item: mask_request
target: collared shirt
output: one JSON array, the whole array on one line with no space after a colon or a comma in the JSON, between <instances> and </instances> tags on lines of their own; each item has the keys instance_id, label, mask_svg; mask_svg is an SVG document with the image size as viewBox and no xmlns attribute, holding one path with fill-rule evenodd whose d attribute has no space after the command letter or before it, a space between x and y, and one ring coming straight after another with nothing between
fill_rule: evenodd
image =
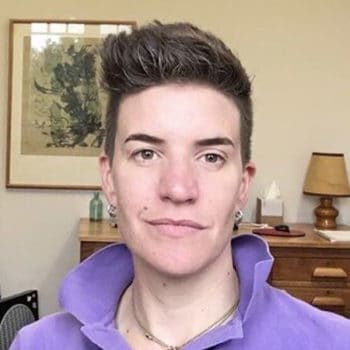
<instances>
[{"instance_id":1,"label":"collared shirt","mask_svg":"<svg viewBox=\"0 0 350 350\"><path fill-rule=\"evenodd\" d=\"M235 236L232 240L233 261L240 281L240 300L237 312L229 322L212 330L191 342L183 350L215 349L220 350L257 350L327 350L350 350L350 320L335 314L319 310L269 285L267 281L273 262L267 243L261 238L251 234ZM60 302L64 311L44 318L22 329L9 350L95 350L99 349L110 350L130 350L130 348L115 326L115 313L123 292L133 279L133 267L131 254L125 245L111 245L94 254L70 272L63 282L60 293Z\"/></svg>"}]
</instances>

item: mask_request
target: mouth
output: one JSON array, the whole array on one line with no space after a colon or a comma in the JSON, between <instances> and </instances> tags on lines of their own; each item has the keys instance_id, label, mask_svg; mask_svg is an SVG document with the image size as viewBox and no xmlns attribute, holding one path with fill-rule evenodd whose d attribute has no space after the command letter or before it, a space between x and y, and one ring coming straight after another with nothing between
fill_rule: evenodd
<instances>
[{"instance_id":1,"label":"mouth","mask_svg":"<svg viewBox=\"0 0 350 350\"><path fill-rule=\"evenodd\" d=\"M195 221L186 219L176 220L168 218L160 218L158 219L148 220L147 223L156 228L156 229L159 234L176 238L193 235L206 228L207 227Z\"/></svg>"}]
</instances>

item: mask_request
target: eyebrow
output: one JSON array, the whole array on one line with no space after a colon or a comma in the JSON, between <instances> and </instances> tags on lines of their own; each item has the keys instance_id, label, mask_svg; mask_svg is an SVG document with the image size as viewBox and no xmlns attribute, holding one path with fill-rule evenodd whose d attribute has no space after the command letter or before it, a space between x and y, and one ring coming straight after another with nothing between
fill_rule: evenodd
<instances>
[{"instance_id":1,"label":"eyebrow","mask_svg":"<svg viewBox=\"0 0 350 350\"><path fill-rule=\"evenodd\" d=\"M199 140L196 142L196 145L201 146L208 146L225 145L229 145L233 147L233 148L235 147L233 142L227 137L216 137L212 138L208 138Z\"/></svg>"},{"instance_id":2,"label":"eyebrow","mask_svg":"<svg viewBox=\"0 0 350 350\"><path fill-rule=\"evenodd\" d=\"M138 134L132 134L127 137L124 142L124 144L130 141L140 141L152 144L161 145L159 144L164 144L165 142L164 140L157 137L146 134L140 133L136 133Z\"/></svg>"},{"instance_id":3,"label":"eyebrow","mask_svg":"<svg viewBox=\"0 0 350 350\"><path fill-rule=\"evenodd\" d=\"M162 139L157 137L146 134L140 133L135 133L137 134L132 134L127 137L124 142L124 144L130 141L139 141L157 145L160 145L165 144L165 140ZM195 142L196 146L201 146L199 147L208 146L227 145L231 146L235 149L235 146L233 142L227 137L215 137L211 138L207 138L198 140Z\"/></svg>"}]
</instances>

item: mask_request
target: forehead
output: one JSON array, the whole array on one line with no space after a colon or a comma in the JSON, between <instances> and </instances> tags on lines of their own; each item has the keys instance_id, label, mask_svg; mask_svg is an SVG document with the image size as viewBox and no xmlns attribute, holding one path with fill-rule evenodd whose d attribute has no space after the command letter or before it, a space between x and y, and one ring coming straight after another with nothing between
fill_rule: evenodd
<instances>
[{"instance_id":1,"label":"forehead","mask_svg":"<svg viewBox=\"0 0 350 350\"><path fill-rule=\"evenodd\" d=\"M127 137L129 133L140 132L152 134L157 136L185 138L194 137L200 138L207 137L226 136L235 139L239 138L240 113L233 100L228 97L224 94L211 87L197 84L168 84L159 86L152 87L135 94L128 96L121 102L118 115L118 121L117 138L122 137Z\"/></svg>"}]
</instances>

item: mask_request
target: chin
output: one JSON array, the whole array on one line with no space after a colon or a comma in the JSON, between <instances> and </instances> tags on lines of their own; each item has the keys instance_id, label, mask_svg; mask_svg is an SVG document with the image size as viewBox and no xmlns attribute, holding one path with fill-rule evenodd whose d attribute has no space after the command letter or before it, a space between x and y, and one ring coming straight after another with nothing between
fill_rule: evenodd
<instances>
[{"instance_id":1,"label":"chin","mask_svg":"<svg viewBox=\"0 0 350 350\"><path fill-rule=\"evenodd\" d=\"M155 263L157 264L152 264L152 268L157 271L157 273L162 275L170 279L180 279L189 278L198 274L203 270L205 269L206 265L194 264L159 264Z\"/></svg>"},{"instance_id":2,"label":"chin","mask_svg":"<svg viewBox=\"0 0 350 350\"><path fill-rule=\"evenodd\" d=\"M178 249L168 250L168 254L164 251L151 251L149 255L144 250L141 256L139 256L142 261L142 263L148 265L153 270L160 274L167 276L169 278L183 278L195 275L206 269L215 259L216 255L213 256L213 253L209 254L203 248L191 249Z\"/></svg>"},{"instance_id":3,"label":"chin","mask_svg":"<svg viewBox=\"0 0 350 350\"><path fill-rule=\"evenodd\" d=\"M152 271L173 278L188 277L199 274L217 261L228 252L226 248L230 245L231 236L227 235L219 234L219 230L203 230L196 232L187 232L191 230L157 230L151 229L147 226L145 227L136 227L128 232L135 232L125 236L125 241L133 256L136 270L143 271L147 273ZM143 232L143 235L137 234L139 232Z\"/></svg>"}]
</instances>

